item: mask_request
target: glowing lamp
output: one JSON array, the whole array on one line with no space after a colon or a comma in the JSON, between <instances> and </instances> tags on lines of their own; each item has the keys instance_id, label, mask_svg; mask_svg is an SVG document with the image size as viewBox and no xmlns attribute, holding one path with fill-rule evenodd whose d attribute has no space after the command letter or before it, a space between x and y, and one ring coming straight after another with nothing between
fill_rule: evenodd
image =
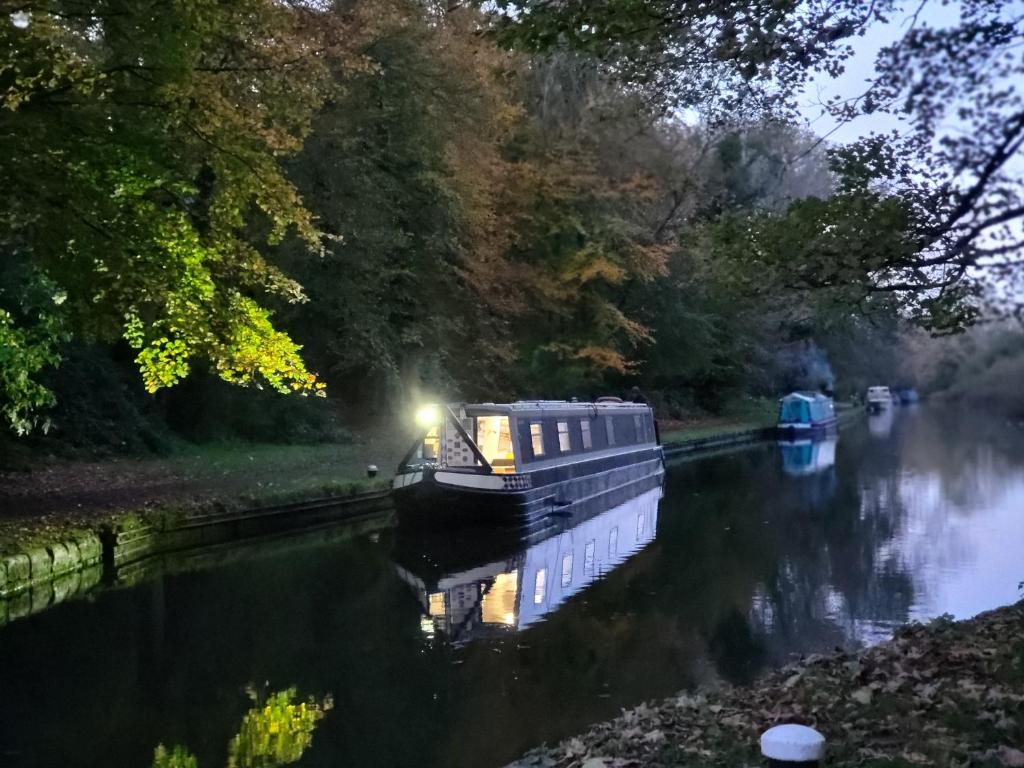
<instances>
[{"instance_id":1,"label":"glowing lamp","mask_svg":"<svg viewBox=\"0 0 1024 768\"><path fill-rule=\"evenodd\" d=\"M426 429L439 425L441 422L441 413L440 409L437 405L429 404L420 407L416 412L415 418L418 425Z\"/></svg>"}]
</instances>

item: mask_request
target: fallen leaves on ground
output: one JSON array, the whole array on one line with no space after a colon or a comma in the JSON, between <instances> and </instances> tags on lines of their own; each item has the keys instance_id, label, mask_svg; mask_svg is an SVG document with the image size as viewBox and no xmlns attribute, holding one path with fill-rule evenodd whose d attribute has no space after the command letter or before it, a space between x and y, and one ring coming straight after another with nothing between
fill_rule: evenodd
<instances>
[{"instance_id":1,"label":"fallen leaves on ground","mask_svg":"<svg viewBox=\"0 0 1024 768\"><path fill-rule=\"evenodd\" d=\"M859 652L810 657L776 672L749 688L726 688L706 693L684 693L658 704L643 704L556 747L533 750L511 768L618 768L628 766L760 766L757 744L760 734L770 726L787 722L810 725L826 735L830 768L878 765L979 766L985 768L1024 768L1024 601L962 622L944 620L903 628L890 642Z\"/></svg>"}]
</instances>

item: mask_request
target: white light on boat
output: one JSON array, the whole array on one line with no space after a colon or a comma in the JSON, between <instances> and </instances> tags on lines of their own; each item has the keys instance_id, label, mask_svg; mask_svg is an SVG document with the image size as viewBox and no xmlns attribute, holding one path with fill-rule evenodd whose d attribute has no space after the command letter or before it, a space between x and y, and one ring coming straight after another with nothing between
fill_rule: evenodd
<instances>
[{"instance_id":1,"label":"white light on boat","mask_svg":"<svg viewBox=\"0 0 1024 768\"><path fill-rule=\"evenodd\" d=\"M424 428L432 427L440 424L441 420L441 413L440 409L437 405L429 404L420 407L416 412L415 418L418 425Z\"/></svg>"}]
</instances>

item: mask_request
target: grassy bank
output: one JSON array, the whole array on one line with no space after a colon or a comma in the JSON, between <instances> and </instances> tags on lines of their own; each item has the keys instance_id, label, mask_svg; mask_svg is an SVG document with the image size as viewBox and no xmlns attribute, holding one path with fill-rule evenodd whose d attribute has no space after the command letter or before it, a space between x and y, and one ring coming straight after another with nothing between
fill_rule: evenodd
<instances>
[{"instance_id":1,"label":"grassy bank","mask_svg":"<svg viewBox=\"0 0 1024 768\"><path fill-rule=\"evenodd\" d=\"M398 438L365 438L347 443L292 446L232 443L192 446L164 458L112 458L88 461L39 456L30 469L0 471L0 597L26 593L63 576L101 564L104 540L125 543L125 548L136 547L136 556L210 535L211 525L238 531L254 525L241 520L253 509L328 497L347 500L362 492L386 488L401 450ZM381 468L377 479L366 478L366 464L375 463ZM30 609L21 605L19 615Z\"/></svg>"},{"instance_id":2,"label":"grassy bank","mask_svg":"<svg viewBox=\"0 0 1024 768\"><path fill-rule=\"evenodd\" d=\"M660 438L664 444L680 443L733 434L769 427L776 423L778 405L775 400L768 398L750 398L739 402L720 415L695 415L691 417L679 419L659 419Z\"/></svg>"},{"instance_id":3,"label":"grassy bank","mask_svg":"<svg viewBox=\"0 0 1024 768\"><path fill-rule=\"evenodd\" d=\"M685 693L658 703L642 705L557 746L540 748L513 764L517 768L604 768L632 766L676 767L751 766L762 765L757 748L759 734L774 724L796 722L813 726L827 738L829 768L905 768L909 766L1024 766L1024 601L959 623L941 619L926 625L913 625L898 632L892 641L859 653L843 653L806 659L774 673L748 689L728 687L705 693Z\"/></svg>"}]
</instances>

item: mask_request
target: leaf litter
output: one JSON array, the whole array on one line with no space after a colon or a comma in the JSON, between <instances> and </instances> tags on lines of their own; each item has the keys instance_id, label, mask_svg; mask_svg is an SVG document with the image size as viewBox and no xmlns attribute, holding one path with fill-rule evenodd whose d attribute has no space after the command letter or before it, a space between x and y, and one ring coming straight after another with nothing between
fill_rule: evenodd
<instances>
[{"instance_id":1,"label":"leaf litter","mask_svg":"<svg viewBox=\"0 0 1024 768\"><path fill-rule=\"evenodd\" d=\"M763 765L757 747L760 734L774 724L797 723L814 727L827 738L829 768L934 766L994 768L1024 768L1024 601L958 623L943 618L927 625L913 624L898 631L890 641L862 651L811 656L767 675L751 687L724 687L705 692L685 692L659 703L644 703L559 745L532 750L508 768L601 768L698 766L738 768Z\"/></svg>"}]
</instances>

